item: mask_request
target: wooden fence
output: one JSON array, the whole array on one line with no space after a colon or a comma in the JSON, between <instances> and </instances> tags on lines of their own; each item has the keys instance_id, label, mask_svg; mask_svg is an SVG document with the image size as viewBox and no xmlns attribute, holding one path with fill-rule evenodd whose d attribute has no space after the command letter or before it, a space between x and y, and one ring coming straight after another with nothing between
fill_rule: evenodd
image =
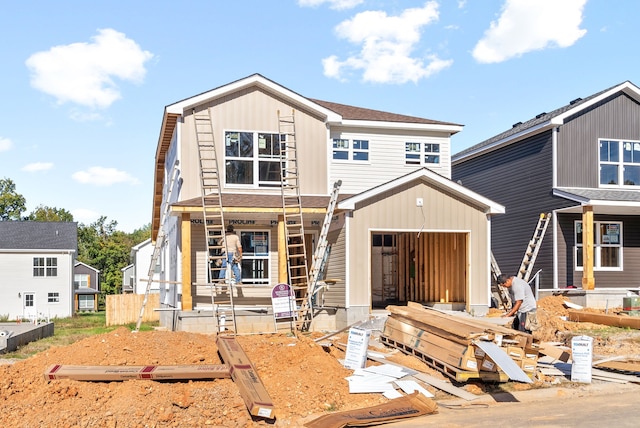
<instances>
[{"instance_id":1,"label":"wooden fence","mask_svg":"<svg viewBox=\"0 0 640 428\"><path fill-rule=\"evenodd\" d=\"M144 295L132 294L121 294L117 295L106 295L106 326L119 325L124 325L137 322L144 299ZM159 312L153 310L159 307L159 294L149 294L143 315L142 322L159 321Z\"/></svg>"}]
</instances>

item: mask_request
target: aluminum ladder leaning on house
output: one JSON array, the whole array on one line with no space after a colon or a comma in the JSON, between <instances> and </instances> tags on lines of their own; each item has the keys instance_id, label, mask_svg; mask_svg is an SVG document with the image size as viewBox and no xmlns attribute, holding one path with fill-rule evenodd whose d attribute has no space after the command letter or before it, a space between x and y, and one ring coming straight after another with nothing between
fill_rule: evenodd
<instances>
[{"instance_id":1,"label":"aluminum ladder leaning on house","mask_svg":"<svg viewBox=\"0 0 640 428\"><path fill-rule=\"evenodd\" d=\"M238 293L235 281L232 277L231 264L227 263L225 278L220 278L223 261L226 256L225 250L226 244L224 216L217 155L210 109L198 111L193 111L195 134L198 150L200 172L201 196L207 260L207 285L210 289L211 294L212 314L216 321L218 333L233 334L237 333L237 327L234 300L234 293Z\"/></svg>"},{"instance_id":2,"label":"aluminum ladder leaning on house","mask_svg":"<svg viewBox=\"0 0 640 428\"><path fill-rule=\"evenodd\" d=\"M300 192L300 181L295 128L295 110L291 110L291 115L286 116L277 110L280 142L279 142L281 190L286 246L287 265L289 284L295 292L296 296L295 303L297 308L292 308L297 314L295 321L296 329L301 331L307 322L311 322L307 319L310 315L308 308L309 276L307 261L301 197Z\"/></svg>"},{"instance_id":3,"label":"aluminum ladder leaning on house","mask_svg":"<svg viewBox=\"0 0 640 428\"><path fill-rule=\"evenodd\" d=\"M493 280L491 289L492 291L492 295L496 298L498 305L505 309L505 310L511 307L511 300L506 289L501 285L497 281L502 272L498 265L492 252L490 253L491 261L491 266L492 278Z\"/></svg>"},{"instance_id":4,"label":"aluminum ladder leaning on house","mask_svg":"<svg viewBox=\"0 0 640 428\"><path fill-rule=\"evenodd\" d=\"M342 181L339 180L334 183L332 192L316 247L313 257L309 275L308 300L308 307L311 312L311 320L313 316L313 300L320 289L319 282L323 273L330 247L327 239L330 227L338 197L339 191ZM306 325L302 328L306 330L311 326Z\"/></svg>"},{"instance_id":5,"label":"aluminum ladder leaning on house","mask_svg":"<svg viewBox=\"0 0 640 428\"><path fill-rule=\"evenodd\" d=\"M532 238L529 243L526 250L520 267L518 271L517 277L522 279L527 282L529 281L531 273L532 273L534 264L541 246L549 221L551 218L551 213L541 213Z\"/></svg>"},{"instance_id":6,"label":"aluminum ladder leaning on house","mask_svg":"<svg viewBox=\"0 0 640 428\"><path fill-rule=\"evenodd\" d=\"M177 176L179 172L178 166L180 162L176 161L170 177L169 185L166 199L165 199L159 224L159 228L154 247L148 273L147 284L139 315L134 332L138 332L141 326L142 321L147 303L156 268L165 239L164 225L170 208L171 198Z\"/></svg>"}]
</instances>

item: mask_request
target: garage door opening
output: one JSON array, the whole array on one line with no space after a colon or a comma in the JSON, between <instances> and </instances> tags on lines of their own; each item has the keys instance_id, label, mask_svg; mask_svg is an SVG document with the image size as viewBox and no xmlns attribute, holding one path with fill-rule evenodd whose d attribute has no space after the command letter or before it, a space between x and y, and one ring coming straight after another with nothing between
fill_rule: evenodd
<instances>
[{"instance_id":1,"label":"garage door opening","mask_svg":"<svg viewBox=\"0 0 640 428\"><path fill-rule=\"evenodd\" d=\"M468 233L450 232L425 232L420 234L413 232L373 232L371 238L371 303L373 308L382 308L392 304L406 304L409 300L426 304L443 303L466 303L466 294L468 278Z\"/></svg>"}]
</instances>

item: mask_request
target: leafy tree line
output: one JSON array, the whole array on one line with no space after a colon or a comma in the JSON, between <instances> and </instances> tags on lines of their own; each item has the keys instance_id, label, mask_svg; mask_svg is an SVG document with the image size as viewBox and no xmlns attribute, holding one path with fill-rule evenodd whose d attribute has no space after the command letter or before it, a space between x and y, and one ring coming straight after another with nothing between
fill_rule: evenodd
<instances>
[{"instance_id":1,"label":"leafy tree line","mask_svg":"<svg viewBox=\"0 0 640 428\"><path fill-rule=\"evenodd\" d=\"M131 233L127 233L117 230L117 221L109 221L104 215L96 221L88 225L78 223L78 249L77 260L100 270L100 284L102 297L107 294L116 294L121 292L122 280L122 273L121 269L130 264L130 252L132 247L150 237L150 223ZM8 178L0 179L0 221L22 220L29 221L51 221L74 222L73 215L65 209L40 205L27 215L23 216L26 209L26 199L16 191L14 182Z\"/></svg>"}]
</instances>

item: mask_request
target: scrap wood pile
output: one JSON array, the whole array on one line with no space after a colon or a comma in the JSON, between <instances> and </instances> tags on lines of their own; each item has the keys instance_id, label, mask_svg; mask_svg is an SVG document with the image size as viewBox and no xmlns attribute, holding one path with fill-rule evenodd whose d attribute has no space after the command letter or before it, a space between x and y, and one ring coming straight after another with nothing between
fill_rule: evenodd
<instances>
[{"instance_id":1,"label":"scrap wood pile","mask_svg":"<svg viewBox=\"0 0 640 428\"><path fill-rule=\"evenodd\" d=\"M407 307L393 306L386 307L390 313L381 336L381 342L415 356L427 364L459 382L475 379L504 382L510 379L528 382L536 370L538 355L538 348L532 336L529 334L483 321L451 315L431 309L426 309L422 305L410 302Z\"/></svg>"}]
</instances>

